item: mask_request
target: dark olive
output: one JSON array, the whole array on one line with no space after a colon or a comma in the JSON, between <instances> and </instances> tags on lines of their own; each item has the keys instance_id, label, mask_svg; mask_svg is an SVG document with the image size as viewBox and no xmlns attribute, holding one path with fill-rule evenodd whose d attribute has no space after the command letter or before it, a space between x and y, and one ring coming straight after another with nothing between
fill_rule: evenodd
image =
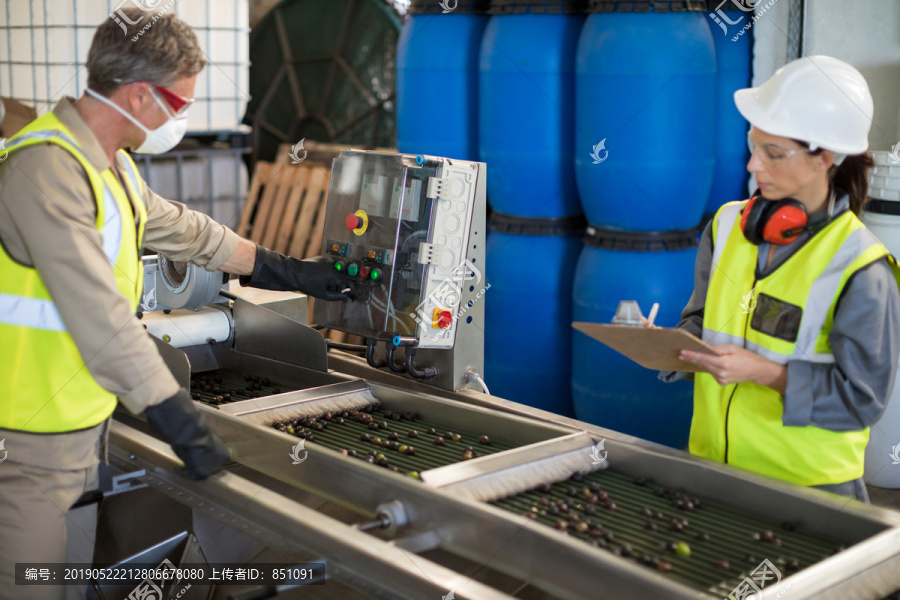
<instances>
[{"instance_id":1,"label":"dark olive","mask_svg":"<svg viewBox=\"0 0 900 600\"><path fill-rule=\"evenodd\" d=\"M393 441L397 441L399 438L398 434L396 432L392 432L388 435L388 439Z\"/></svg>"},{"instance_id":2,"label":"dark olive","mask_svg":"<svg viewBox=\"0 0 900 600\"><path fill-rule=\"evenodd\" d=\"M386 418L390 418L393 416L393 412L389 410L386 410L384 413L384 417Z\"/></svg>"},{"instance_id":3,"label":"dark olive","mask_svg":"<svg viewBox=\"0 0 900 600\"><path fill-rule=\"evenodd\" d=\"M406 449L405 454L410 456L414 456L415 454L415 448L411 446L408 446Z\"/></svg>"},{"instance_id":4,"label":"dark olive","mask_svg":"<svg viewBox=\"0 0 900 600\"><path fill-rule=\"evenodd\" d=\"M408 437L416 439L419 438L419 434L416 430L412 430L408 432Z\"/></svg>"},{"instance_id":5,"label":"dark olive","mask_svg":"<svg viewBox=\"0 0 900 600\"><path fill-rule=\"evenodd\" d=\"M794 558L787 560L786 567L790 570L796 570L800 568L800 563L798 559Z\"/></svg>"},{"instance_id":6,"label":"dark olive","mask_svg":"<svg viewBox=\"0 0 900 600\"><path fill-rule=\"evenodd\" d=\"M616 511L618 507L617 507L616 503L612 502L608 502L605 506L605 508L611 511Z\"/></svg>"},{"instance_id":7,"label":"dark olive","mask_svg":"<svg viewBox=\"0 0 900 600\"><path fill-rule=\"evenodd\" d=\"M404 416L407 420L412 421L416 419L416 415L414 411L405 411Z\"/></svg>"},{"instance_id":8,"label":"dark olive","mask_svg":"<svg viewBox=\"0 0 900 600\"><path fill-rule=\"evenodd\" d=\"M470 460L474 458L474 457L473 453L469 452L464 452L462 458L464 460Z\"/></svg>"},{"instance_id":9,"label":"dark olive","mask_svg":"<svg viewBox=\"0 0 900 600\"><path fill-rule=\"evenodd\" d=\"M652 522L648 522L645 524L645 528L649 530L654 532L658 530L658 528L656 524Z\"/></svg>"},{"instance_id":10,"label":"dark olive","mask_svg":"<svg viewBox=\"0 0 900 600\"><path fill-rule=\"evenodd\" d=\"M539 485L537 489L542 493L550 493L552 489L552 485L545 483L543 483Z\"/></svg>"},{"instance_id":11,"label":"dark olive","mask_svg":"<svg viewBox=\"0 0 900 600\"><path fill-rule=\"evenodd\" d=\"M701 541L707 542L710 541L710 537L708 533L704 532L702 532L697 534L697 539Z\"/></svg>"},{"instance_id":12,"label":"dark olive","mask_svg":"<svg viewBox=\"0 0 900 600\"><path fill-rule=\"evenodd\" d=\"M725 570L729 570L730 568L730 564L728 560L724 559L719 559L714 562L716 567Z\"/></svg>"},{"instance_id":13,"label":"dark olive","mask_svg":"<svg viewBox=\"0 0 900 600\"><path fill-rule=\"evenodd\" d=\"M771 543L775 540L775 536L771 530L765 530L759 534L759 539L762 541Z\"/></svg>"},{"instance_id":14,"label":"dark olive","mask_svg":"<svg viewBox=\"0 0 900 600\"><path fill-rule=\"evenodd\" d=\"M438 437L434 439L433 444L439 446L445 446L445 442L444 438Z\"/></svg>"},{"instance_id":15,"label":"dark olive","mask_svg":"<svg viewBox=\"0 0 900 600\"><path fill-rule=\"evenodd\" d=\"M345 421L343 417L337 417L334 422L340 425L342 425L346 422Z\"/></svg>"},{"instance_id":16,"label":"dark olive","mask_svg":"<svg viewBox=\"0 0 900 600\"><path fill-rule=\"evenodd\" d=\"M437 435L437 431L433 428L429 428L427 432L430 435Z\"/></svg>"},{"instance_id":17,"label":"dark olive","mask_svg":"<svg viewBox=\"0 0 900 600\"><path fill-rule=\"evenodd\" d=\"M461 434L453 434L452 439L455 442L459 442L463 439L462 438Z\"/></svg>"},{"instance_id":18,"label":"dark olive","mask_svg":"<svg viewBox=\"0 0 900 600\"><path fill-rule=\"evenodd\" d=\"M392 420L395 421L399 421L402 419L402 415L399 413L395 413L394 415L393 413Z\"/></svg>"},{"instance_id":19,"label":"dark olive","mask_svg":"<svg viewBox=\"0 0 900 600\"><path fill-rule=\"evenodd\" d=\"M489 437L486 435L482 435L479 439L479 443L485 445L491 445L491 441Z\"/></svg>"},{"instance_id":20,"label":"dark olive","mask_svg":"<svg viewBox=\"0 0 900 600\"><path fill-rule=\"evenodd\" d=\"M581 482L583 478L583 476L579 473L575 473L569 478L573 481L577 482Z\"/></svg>"},{"instance_id":21,"label":"dark olive","mask_svg":"<svg viewBox=\"0 0 900 600\"><path fill-rule=\"evenodd\" d=\"M353 457L357 457L358 452L354 449L350 449L349 451L348 449L348 456Z\"/></svg>"},{"instance_id":22,"label":"dark olive","mask_svg":"<svg viewBox=\"0 0 900 600\"><path fill-rule=\"evenodd\" d=\"M377 430L379 429L378 425L374 423L370 423L368 426L368 429L371 430Z\"/></svg>"},{"instance_id":23,"label":"dark olive","mask_svg":"<svg viewBox=\"0 0 900 600\"><path fill-rule=\"evenodd\" d=\"M454 435L453 433L448 431L449 432L445 432L443 437L448 440L452 440L452 439Z\"/></svg>"},{"instance_id":24,"label":"dark olive","mask_svg":"<svg viewBox=\"0 0 900 600\"><path fill-rule=\"evenodd\" d=\"M568 530L568 525L566 521L560 520L561 521L557 521L556 526L555 524L556 529L564 532Z\"/></svg>"},{"instance_id":25,"label":"dark olive","mask_svg":"<svg viewBox=\"0 0 900 600\"><path fill-rule=\"evenodd\" d=\"M388 425L386 421L381 421L378 425L379 428L382 429L388 429Z\"/></svg>"},{"instance_id":26,"label":"dark olive","mask_svg":"<svg viewBox=\"0 0 900 600\"><path fill-rule=\"evenodd\" d=\"M672 572L673 568L672 564L666 561L659 561L656 565L657 570L664 572Z\"/></svg>"}]
</instances>

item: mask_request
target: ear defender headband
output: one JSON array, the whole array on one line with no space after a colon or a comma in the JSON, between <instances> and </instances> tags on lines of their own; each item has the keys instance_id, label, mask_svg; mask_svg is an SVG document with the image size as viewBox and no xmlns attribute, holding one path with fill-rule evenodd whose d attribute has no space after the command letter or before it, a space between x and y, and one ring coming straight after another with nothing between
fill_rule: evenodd
<instances>
[{"instance_id":1,"label":"ear defender headband","mask_svg":"<svg viewBox=\"0 0 900 600\"><path fill-rule=\"evenodd\" d=\"M808 215L804 205L796 199L788 198L776 201L757 196L750 199L742 211L741 222L741 228L747 240L756 245L767 242L779 245L787 245L793 242L802 233L819 229L826 224L812 226L808 225Z\"/></svg>"}]
</instances>

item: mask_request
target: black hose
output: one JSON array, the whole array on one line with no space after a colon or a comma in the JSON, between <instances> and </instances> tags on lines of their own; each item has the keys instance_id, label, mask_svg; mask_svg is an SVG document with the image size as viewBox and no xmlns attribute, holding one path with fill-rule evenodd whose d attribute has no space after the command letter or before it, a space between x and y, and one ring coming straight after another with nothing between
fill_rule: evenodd
<instances>
[{"instance_id":1,"label":"black hose","mask_svg":"<svg viewBox=\"0 0 900 600\"><path fill-rule=\"evenodd\" d=\"M375 347L377 343L377 339L371 339L368 343L366 355L366 360L370 367L377 369L384 367L386 363L382 361L376 361L374 354L375 350Z\"/></svg>"},{"instance_id":2,"label":"black hose","mask_svg":"<svg viewBox=\"0 0 900 600\"><path fill-rule=\"evenodd\" d=\"M334 348L340 350L358 352L367 352L367 347L364 345L351 344L333 341L329 339L326 339L326 344L329 349Z\"/></svg>"},{"instance_id":3,"label":"black hose","mask_svg":"<svg viewBox=\"0 0 900 600\"><path fill-rule=\"evenodd\" d=\"M406 367L403 365L402 360L398 365L394 360L394 354L396 347L393 343L387 341L387 364L390 370L396 373L403 373L406 371Z\"/></svg>"},{"instance_id":4,"label":"black hose","mask_svg":"<svg viewBox=\"0 0 900 600\"><path fill-rule=\"evenodd\" d=\"M435 377L438 373L437 369L433 367L426 367L420 370L414 365L415 352L415 348L409 347L406 352L407 356L407 370L412 377L418 379L430 379Z\"/></svg>"}]
</instances>

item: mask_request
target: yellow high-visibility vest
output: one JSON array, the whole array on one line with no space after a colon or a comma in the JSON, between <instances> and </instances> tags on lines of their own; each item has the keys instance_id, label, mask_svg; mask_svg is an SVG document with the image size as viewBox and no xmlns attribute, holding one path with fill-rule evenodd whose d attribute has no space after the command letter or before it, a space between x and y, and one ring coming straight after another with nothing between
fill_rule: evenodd
<instances>
[{"instance_id":1,"label":"yellow high-visibility vest","mask_svg":"<svg viewBox=\"0 0 900 600\"><path fill-rule=\"evenodd\" d=\"M839 215L809 239L775 271L762 278L757 277L758 247L746 240L740 228L740 213L747 201L727 203L717 212L713 225L714 253L703 319L703 340L710 345L735 344L784 366L793 359L827 364L835 362L829 339L838 300L850 276L886 255L900 287L900 271L894 258L851 210ZM767 387L748 382L720 386L709 373L695 374L694 410L689 447L693 454L780 479L808 486L846 482L862 477L869 429L839 432L812 426L783 426L783 395Z\"/></svg>"},{"instance_id":2,"label":"yellow high-visibility vest","mask_svg":"<svg viewBox=\"0 0 900 600\"><path fill-rule=\"evenodd\" d=\"M37 270L18 263L9 256L0 243L0 346L8 359L0 363L0 427L31 432L66 432L92 427L107 419L117 405L115 395L103 389L90 374L81 356ZM132 311L136 310L143 288L143 270L140 264L140 251L147 214L142 198L141 180L136 167L126 152L118 151L124 162L127 193L111 168L101 172L92 165L68 129L51 111L31 123L6 143L10 155L30 145L53 143L65 149L80 162L90 180L97 207L96 227L101 233L103 249L114 272L119 291L129 300Z\"/></svg>"}]
</instances>

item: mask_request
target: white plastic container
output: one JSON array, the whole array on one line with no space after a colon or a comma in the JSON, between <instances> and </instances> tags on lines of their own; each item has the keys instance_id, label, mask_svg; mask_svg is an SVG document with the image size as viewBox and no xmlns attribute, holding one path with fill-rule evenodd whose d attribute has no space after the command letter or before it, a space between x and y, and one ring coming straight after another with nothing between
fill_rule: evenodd
<instances>
[{"instance_id":1,"label":"white plastic container","mask_svg":"<svg viewBox=\"0 0 900 600\"><path fill-rule=\"evenodd\" d=\"M84 67L92 38L97 26L120 8L140 5L139 0L0 0L0 94L34 106L39 115L51 109L65 95L79 97L85 92L87 72ZM209 64L198 77L195 93L196 101L190 112L188 131L229 131L237 129L243 117L249 97L249 17L248 0L154 0L148 4L158 10L167 7L194 28Z\"/></svg>"},{"instance_id":2,"label":"white plastic container","mask_svg":"<svg viewBox=\"0 0 900 600\"><path fill-rule=\"evenodd\" d=\"M215 151L174 151L161 156L135 155L139 172L153 191L164 198L183 202L190 208L207 214L217 221L232 228L237 226L248 189L248 175L241 148Z\"/></svg>"},{"instance_id":3,"label":"white plastic container","mask_svg":"<svg viewBox=\"0 0 900 600\"><path fill-rule=\"evenodd\" d=\"M900 487L900 381L896 381L885 412L880 421L871 428L870 440L866 449L864 478L867 484L879 487L895 489ZM900 215L871 212L864 210L860 218L896 258L900 256Z\"/></svg>"}]
</instances>

